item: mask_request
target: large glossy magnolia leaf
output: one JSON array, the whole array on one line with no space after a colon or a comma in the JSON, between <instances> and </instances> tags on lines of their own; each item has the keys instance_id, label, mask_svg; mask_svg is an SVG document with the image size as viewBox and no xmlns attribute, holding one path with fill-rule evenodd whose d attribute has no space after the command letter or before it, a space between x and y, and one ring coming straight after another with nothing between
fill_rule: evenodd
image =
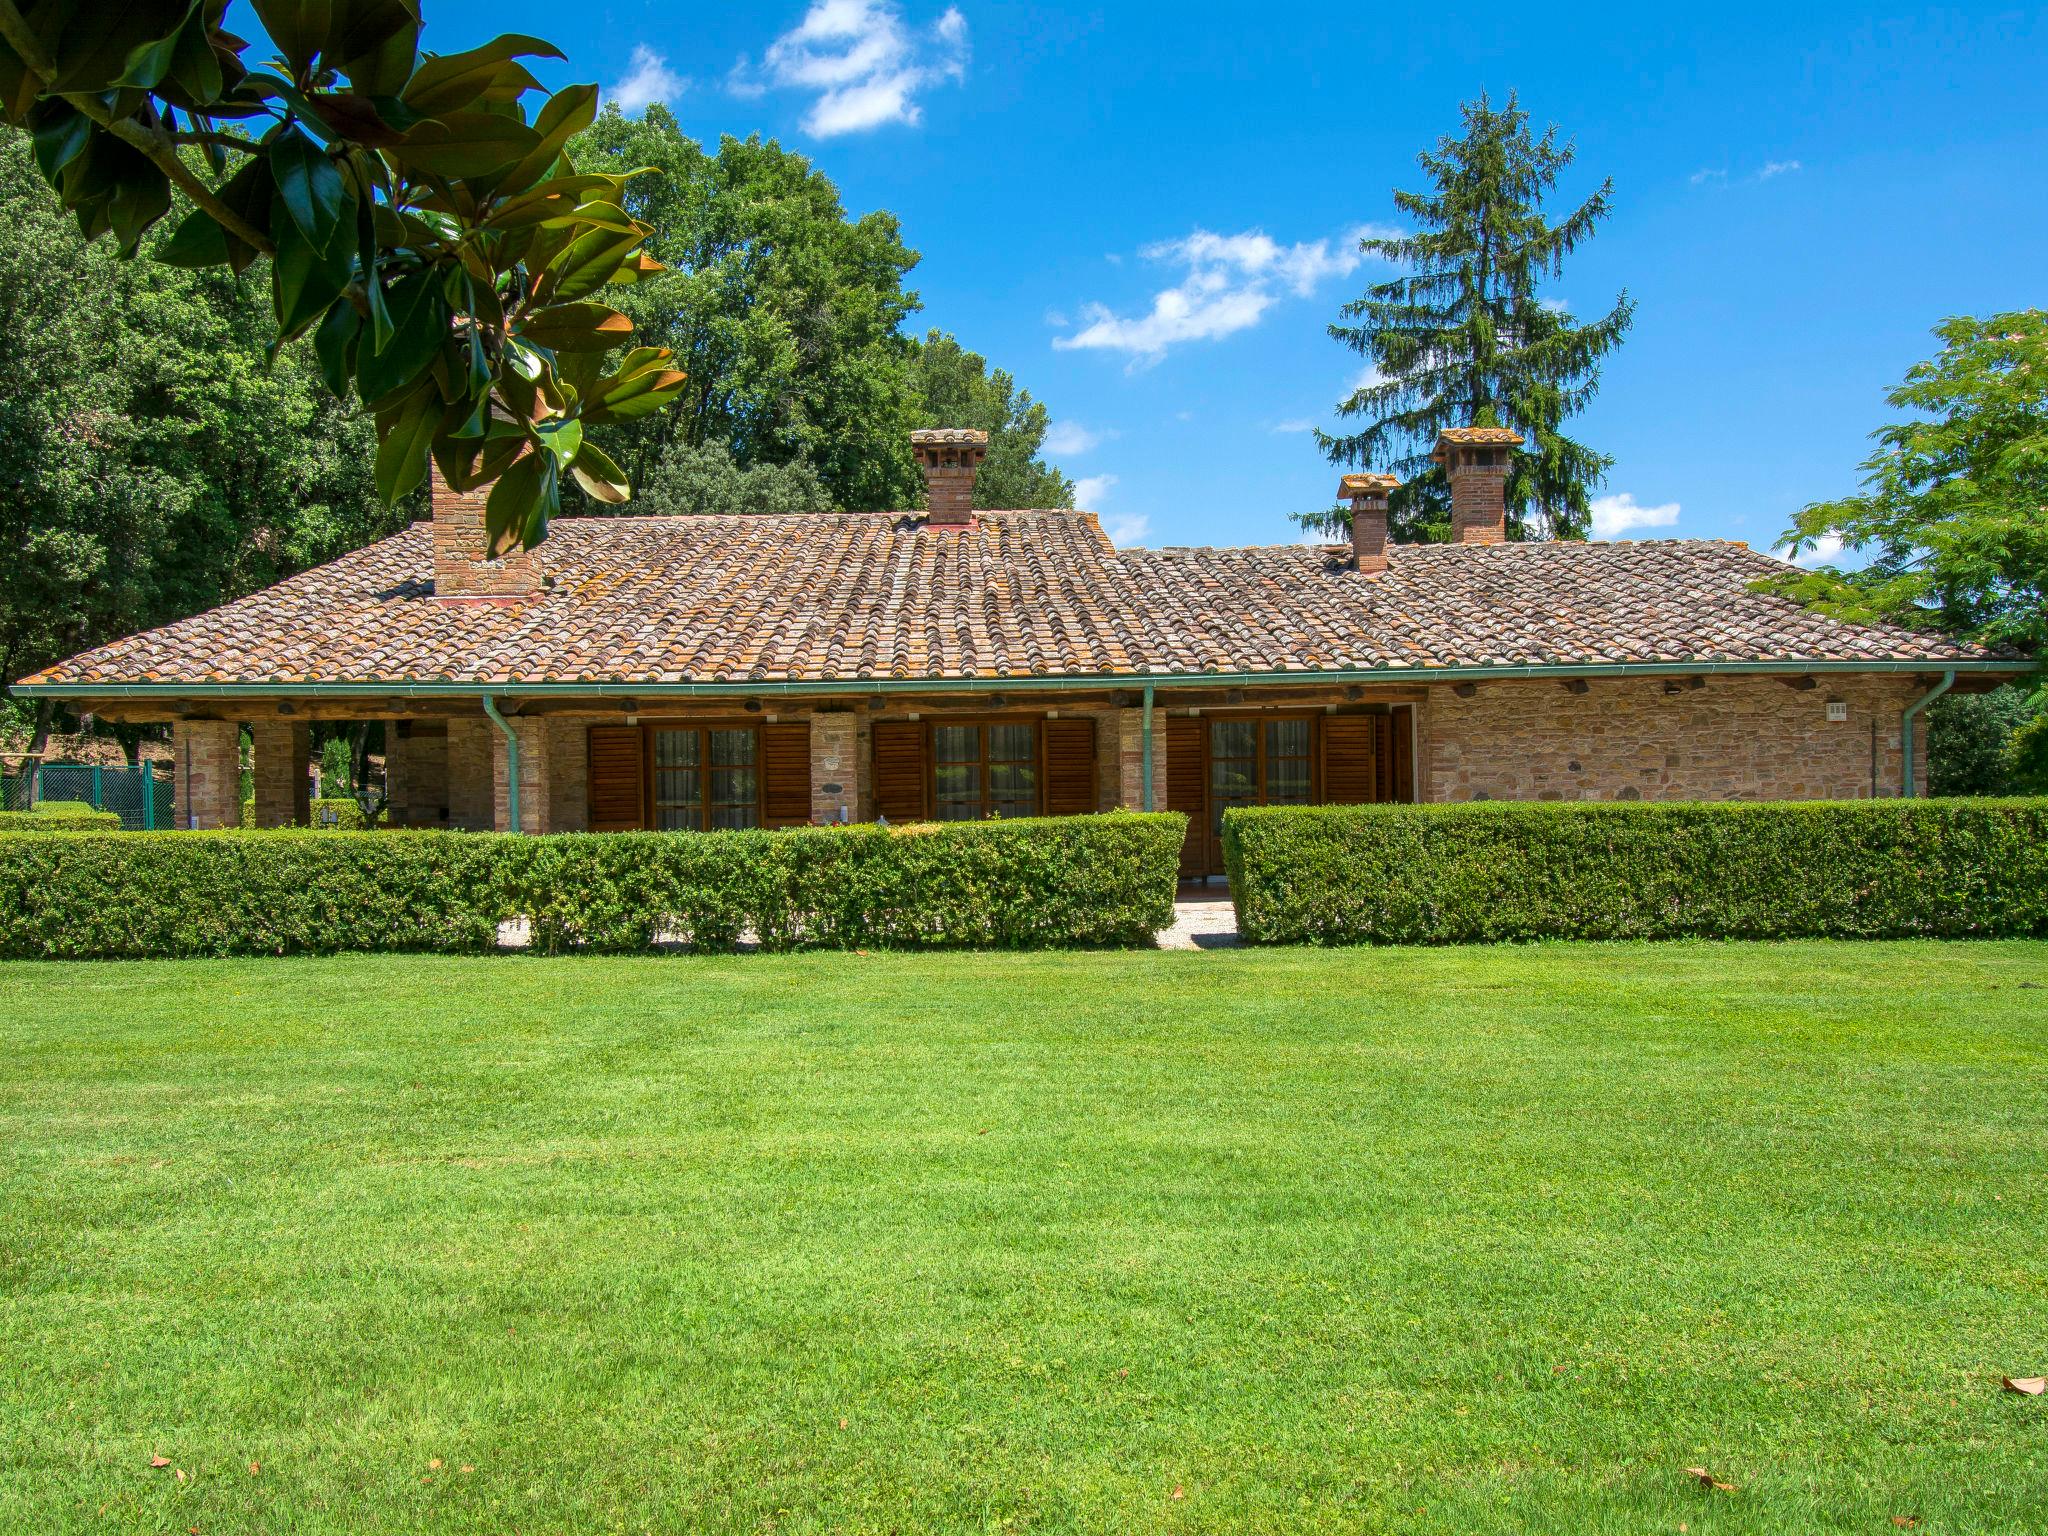
<instances>
[{"instance_id":1,"label":"large glossy magnolia leaf","mask_svg":"<svg viewBox=\"0 0 2048 1536\"><path fill-rule=\"evenodd\" d=\"M597 87L575 84L547 96L524 60L563 57L549 42L516 34L422 59L417 0L251 0L281 59L255 71L244 66L245 43L221 27L228 0L135 0L89 8L59 0L14 0L36 64L0 41L0 117L31 132L37 166L90 239L110 232L128 254L171 208L174 185L190 202L155 252L168 265L244 270L265 255L279 340L308 336L328 386L374 412L380 445L373 471L381 495L394 499L416 488L431 460L460 489L490 488L486 516L497 552L541 539L568 473L595 499L616 505L631 494L622 469L587 438L589 424L644 415L671 403L685 383L666 349L632 348L628 317L590 296L662 269L641 247L649 230L629 212L628 175L577 174L566 149L598 112Z\"/></svg>"}]
</instances>

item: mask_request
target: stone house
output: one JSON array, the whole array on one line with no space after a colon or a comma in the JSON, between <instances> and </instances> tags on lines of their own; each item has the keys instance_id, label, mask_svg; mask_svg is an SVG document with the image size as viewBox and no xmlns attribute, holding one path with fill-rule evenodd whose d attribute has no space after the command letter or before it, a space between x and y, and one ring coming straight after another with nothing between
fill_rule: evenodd
<instances>
[{"instance_id":1,"label":"stone house","mask_svg":"<svg viewBox=\"0 0 2048 1536\"><path fill-rule=\"evenodd\" d=\"M1349 545L1119 550L1087 512L974 510L984 434L949 429L913 434L931 491L926 513L562 518L537 550L485 560L482 500L435 486L431 521L223 607L71 658L18 685L106 717L173 722L180 820L201 829L236 823L239 729L253 733L259 824L303 820L310 720L385 719L390 818L403 825L547 831L714 828L1173 808L1191 814L1185 873L1220 871L1219 818L1233 804L1384 801L1849 798L1912 794L1925 779L1917 711L1944 688L1988 688L2026 665L1919 631L1841 623L1751 588L1780 564L1731 542L1507 543L1503 534L1508 431L1446 431L1437 450L1452 479L1456 543L1390 545L1387 476L1344 476L1354 521Z\"/></svg>"}]
</instances>

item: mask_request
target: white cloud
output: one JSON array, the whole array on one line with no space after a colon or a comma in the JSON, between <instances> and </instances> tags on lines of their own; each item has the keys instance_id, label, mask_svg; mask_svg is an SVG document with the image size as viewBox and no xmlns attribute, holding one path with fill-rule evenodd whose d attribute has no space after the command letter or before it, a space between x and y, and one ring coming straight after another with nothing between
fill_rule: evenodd
<instances>
[{"instance_id":1,"label":"white cloud","mask_svg":"<svg viewBox=\"0 0 2048 1536\"><path fill-rule=\"evenodd\" d=\"M1795 159L1765 161L1755 172L1740 179L1744 183L1760 183L1784 175L1798 172L1803 169L1802 161ZM1695 187L1710 184L1724 187L1731 184L1731 172L1725 168L1702 168L1691 175L1689 183Z\"/></svg>"},{"instance_id":2,"label":"white cloud","mask_svg":"<svg viewBox=\"0 0 2048 1536\"><path fill-rule=\"evenodd\" d=\"M1317 423L1314 418L1293 418L1275 423L1271 429L1274 434L1294 434L1303 433L1313 430Z\"/></svg>"},{"instance_id":3,"label":"white cloud","mask_svg":"<svg viewBox=\"0 0 2048 1536\"><path fill-rule=\"evenodd\" d=\"M1115 518L1105 525L1104 532L1113 545L1120 547L1141 545L1150 532L1149 517L1139 514L1130 514Z\"/></svg>"},{"instance_id":4,"label":"white cloud","mask_svg":"<svg viewBox=\"0 0 2048 1536\"><path fill-rule=\"evenodd\" d=\"M1787 546L1779 546L1774 552L1778 557L1802 568L1810 569L1837 561L1844 551L1844 543L1839 537L1831 534L1819 537L1811 547L1800 553L1790 553Z\"/></svg>"},{"instance_id":5,"label":"white cloud","mask_svg":"<svg viewBox=\"0 0 2048 1536\"><path fill-rule=\"evenodd\" d=\"M1614 539L1638 530L1671 528L1678 522L1682 508L1676 502L1654 506L1639 506L1630 493L1596 497L1591 504L1593 539Z\"/></svg>"},{"instance_id":6,"label":"white cloud","mask_svg":"<svg viewBox=\"0 0 2048 1536\"><path fill-rule=\"evenodd\" d=\"M633 49L627 74L606 93L608 99L628 115L639 113L652 103L671 101L683 93L688 84L687 79L668 68L666 58L644 44L637 44Z\"/></svg>"},{"instance_id":7,"label":"white cloud","mask_svg":"<svg viewBox=\"0 0 2048 1536\"><path fill-rule=\"evenodd\" d=\"M775 39L764 53L758 79L743 57L728 79L728 90L741 97L758 96L767 85L816 93L801 123L806 132L820 138L867 131L889 123L918 124L923 114L916 96L933 85L964 79L969 55L968 23L958 7L949 7L928 28L914 32L893 0L815 0L798 25Z\"/></svg>"},{"instance_id":8,"label":"white cloud","mask_svg":"<svg viewBox=\"0 0 2048 1536\"><path fill-rule=\"evenodd\" d=\"M1387 382L1387 377L1375 362L1367 362L1350 382L1350 392L1355 392L1376 387Z\"/></svg>"},{"instance_id":9,"label":"white cloud","mask_svg":"<svg viewBox=\"0 0 2048 1536\"><path fill-rule=\"evenodd\" d=\"M1111 473L1081 478L1074 483L1074 503L1079 510L1095 510L1107 496L1110 489L1118 483L1119 477Z\"/></svg>"},{"instance_id":10,"label":"white cloud","mask_svg":"<svg viewBox=\"0 0 2048 1536\"><path fill-rule=\"evenodd\" d=\"M1374 230L1362 226L1336 238L1282 245L1258 229L1227 235L1199 229L1183 238L1142 247L1142 257L1184 269L1179 282L1156 293L1146 313L1120 316L1098 302L1083 307L1081 328L1072 335L1053 338L1055 349L1108 349L1131 354L1134 366L1156 362L1172 346L1187 341L1219 339L1255 325L1281 296L1308 297L1324 280L1353 273L1363 260L1357 241Z\"/></svg>"},{"instance_id":11,"label":"white cloud","mask_svg":"<svg viewBox=\"0 0 2048 1536\"><path fill-rule=\"evenodd\" d=\"M1085 453L1099 444L1105 434L1090 430L1078 422L1063 419L1050 422L1041 446L1043 452L1059 456L1070 456Z\"/></svg>"}]
</instances>

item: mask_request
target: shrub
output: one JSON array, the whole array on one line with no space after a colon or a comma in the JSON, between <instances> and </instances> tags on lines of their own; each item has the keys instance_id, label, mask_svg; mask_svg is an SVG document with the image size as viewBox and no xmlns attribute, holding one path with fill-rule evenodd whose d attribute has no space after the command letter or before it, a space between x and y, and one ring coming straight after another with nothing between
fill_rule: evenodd
<instances>
[{"instance_id":1,"label":"shrub","mask_svg":"<svg viewBox=\"0 0 2048 1536\"><path fill-rule=\"evenodd\" d=\"M1225 855L1242 936L1254 943L1444 943L1550 938L2020 936L2048 934L2048 799L1818 803L1571 805L1496 802L1451 806L1369 806L1231 810L1224 819Z\"/></svg>"},{"instance_id":2,"label":"shrub","mask_svg":"<svg viewBox=\"0 0 2048 1536\"><path fill-rule=\"evenodd\" d=\"M35 810L24 812L0 812L0 832L9 831L44 833L108 832L121 830L119 814L94 810L83 802L43 802Z\"/></svg>"},{"instance_id":3,"label":"shrub","mask_svg":"<svg viewBox=\"0 0 2048 1536\"><path fill-rule=\"evenodd\" d=\"M307 831L142 834L66 839L0 837L0 954L9 957L116 957L313 953L359 950L471 952L492 948L500 922L527 916L536 951L645 949L658 935L673 935L702 950L731 950L750 929L765 947L938 947L1021 948L1144 943L1170 920L1184 818L1173 814L1119 815L901 828L856 827L700 834L573 834L537 838L424 830L339 839Z\"/></svg>"},{"instance_id":4,"label":"shrub","mask_svg":"<svg viewBox=\"0 0 2048 1536\"><path fill-rule=\"evenodd\" d=\"M316 797L309 800L309 828L313 830L333 830L356 831L365 830L372 824L366 820L360 803L352 797ZM253 797L244 799L241 804L241 824L246 830L255 828L255 803Z\"/></svg>"},{"instance_id":5,"label":"shrub","mask_svg":"<svg viewBox=\"0 0 2048 1536\"><path fill-rule=\"evenodd\" d=\"M728 949L750 928L764 948L1023 948L1143 944L1171 921L1183 818L1177 814L1111 815L885 828L866 826L686 835L638 833L526 839L525 903L536 949L638 950L664 932L702 949Z\"/></svg>"}]
</instances>

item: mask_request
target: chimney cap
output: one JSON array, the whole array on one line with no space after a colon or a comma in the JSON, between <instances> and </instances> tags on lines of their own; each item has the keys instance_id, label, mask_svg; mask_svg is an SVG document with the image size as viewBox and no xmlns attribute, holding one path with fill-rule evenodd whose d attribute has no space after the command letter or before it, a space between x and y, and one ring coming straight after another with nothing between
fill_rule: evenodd
<instances>
[{"instance_id":1,"label":"chimney cap","mask_svg":"<svg viewBox=\"0 0 2048 1536\"><path fill-rule=\"evenodd\" d=\"M989 434L984 430L960 428L926 428L913 430L909 436L913 446L960 445L987 446Z\"/></svg>"},{"instance_id":2,"label":"chimney cap","mask_svg":"<svg viewBox=\"0 0 2048 1536\"><path fill-rule=\"evenodd\" d=\"M1340 500L1349 500L1376 494L1384 495L1399 487L1401 483L1398 477L1392 474L1372 473L1354 473L1342 475L1337 493Z\"/></svg>"},{"instance_id":3,"label":"chimney cap","mask_svg":"<svg viewBox=\"0 0 2048 1536\"><path fill-rule=\"evenodd\" d=\"M1456 447L1499 447L1520 448L1525 442L1523 435L1509 428L1470 426L1459 428L1448 428L1441 431L1432 456L1437 463L1445 462L1448 448Z\"/></svg>"}]
</instances>

